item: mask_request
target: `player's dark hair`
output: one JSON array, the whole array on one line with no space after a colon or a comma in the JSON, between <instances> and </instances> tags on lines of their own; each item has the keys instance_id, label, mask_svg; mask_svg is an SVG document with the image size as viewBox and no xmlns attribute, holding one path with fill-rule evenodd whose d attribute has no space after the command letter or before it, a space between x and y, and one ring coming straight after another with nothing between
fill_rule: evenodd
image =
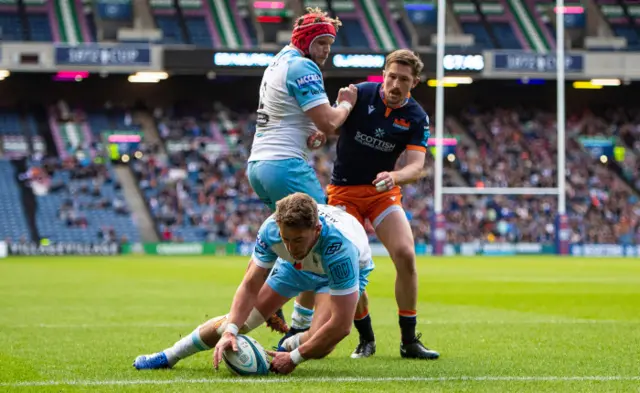
<instances>
[{"instance_id":1,"label":"player's dark hair","mask_svg":"<svg viewBox=\"0 0 640 393\"><path fill-rule=\"evenodd\" d=\"M419 56L414 52L410 50L406 49L401 49L393 52L387 55L385 62L385 69L387 69L391 64L396 63L408 66L412 68L412 73L415 78L419 77L424 67L424 65Z\"/></svg>"},{"instance_id":2,"label":"player's dark hair","mask_svg":"<svg viewBox=\"0 0 640 393\"><path fill-rule=\"evenodd\" d=\"M276 203L275 220L277 224L298 229L310 229L315 228L318 223L318 210L316 201L308 195L303 193L294 193L280 200Z\"/></svg>"}]
</instances>

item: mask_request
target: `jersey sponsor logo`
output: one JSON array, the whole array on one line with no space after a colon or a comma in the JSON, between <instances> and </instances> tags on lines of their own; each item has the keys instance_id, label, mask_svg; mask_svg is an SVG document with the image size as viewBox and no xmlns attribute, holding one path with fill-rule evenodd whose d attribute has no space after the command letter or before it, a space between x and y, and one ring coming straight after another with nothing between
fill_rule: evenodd
<instances>
[{"instance_id":1,"label":"jersey sponsor logo","mask_svg":"<svg viewBox=\"0 0 640 393\"><path fill-rule=\"evenodd\" d=\"M340 250L342 246L342 242L334 242L328 246L325 252L325 256L329 256L334 254Z\"/></svg>"},{"instance_id":2,"label":"jersey sponsor logo","mask_svg":"<svg viewBox=\"0 0 640 393\"><path fill-rule=\"evenodd\" d=\"M385 152L391 152L395 149L396 145L395 143L388 142L380 139L373 136L367 135L358 131L357 132L355 138L356 141L361 144L380 151Z\"/></svg>"},{"instance_id":3,"label":"jersey sponsor logo","mask_svg":"<svg viewBox=\"0 0 640 393\"><path fill-rule=\"evenodd\" d=\"M396 118L394 121L393 126L400 129L404 130L408 130L410 127L411 123L408 121L404 119L400 119Z\"/></svg>"},{"instance_id":4,"label":"jersey sponsor logo","mask_svg":"<svg viewBox=\"0 0 640 393\"><path fill-rule=\"evenodd\" d=\"M385 134L385 133L384 129L378 128L374 131L374 133L376 138L384 138Z\"/></svg>"},{"instance_id":5,"label":"jersey sponsor logo","mask_svg":"<svg viewBox=\"0 0 640 393\"><path fill-rule=\"evenodd\" d=\"M320 75L316 74L309 74L304 76L297 79L296 78L296 83L299 88L311 83L321 82L322 81L322 77Z\"/></svg>"},{"instance_id":6,"label":"jersey sponsor logo","mask_svg":"<svg viewBox=\"0 0 640 393\"><path fill-rule=\"evenodd\" d=\"M353 273L351 260L347 257L336 262L332 264L329 268L332 279L335 284L339 284L343 283L353 277L354 273Z\"/></svg>"},{"instance_id":7,"label":"jersey sponsor logo","mask_svg":"<svg viewBox=\"0 0 640 393\"><path fill-rule=\"evenodd\" d=\"M262 250L266 250L268 247L266 243L266 242L263 241L259 233L257 236L256 243L256 245L260 247Z\"/></svg>"},{"instance_id":8,"label":"jersey sponsor logo","mask_svg":"<svg viewBox=\"0 0 640 393\"><path fill-rule=\"evenodd\" d=\"M338 223L339 221L338 219L329 213L324 211L319 211L319 216L324 218L327 221L329 221L333 223Z\"/></svg>"},{"instance_id":9,"label":"jersey sponsor logo","mask_svg":"<svg viewBox=\"0 0 640 393\"><path fill-rule=\"evenodd\" d=\"M305 89L302 93L302 96L306 96L310 93L313 96L320 94L326 94L324 89L322 88L317 89L313 88L307 88L309 89Z\"/></svg>"},{"instance_id":10,"label":"jersey sponsor logo","mask_svg":"<svg viewBox=\"0 0 640 393\"><path fill-rule=\"evenodd\" d=\"M269 115L263 111L259 110L257 112L256 125L259 127L263 127L267 125L269 121Z\"/></svg>"},{"instance_id":11,"label":"jersey sponsor logo","mask_svg":"<svg viewBox=\"0 0 640 393\"><path fill-rule=\"evenodd\" d=\"M369 105L368 108L368 114L372 114L370 113L374 112L375 108L373 105Z\"/></svg>"}]
</instances>

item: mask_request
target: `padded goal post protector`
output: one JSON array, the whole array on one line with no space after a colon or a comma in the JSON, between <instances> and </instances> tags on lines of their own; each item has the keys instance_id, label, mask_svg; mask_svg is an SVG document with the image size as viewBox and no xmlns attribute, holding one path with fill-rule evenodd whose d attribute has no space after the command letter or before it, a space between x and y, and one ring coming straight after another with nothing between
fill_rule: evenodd
<instances>
[{"instance_id":1,"label":"padded goal post protector","mask_svg":"<svg viewBox=\"0 0 640 393\"><path fill-rule=\"evenodd\" d=\"M431 218L431 240L433 248L433 255L437 255L439 256L444 255L445 246L447 241L446 234L446 223L444 214L441 213L437 214L433 214Z\"/></svg>"},{"instance_id":2,"label":"padded goal post protector","mask_svg":"<svg viewBox=\"0 0 640 393\"><path fill-rule=\"evenodd\" d=\"M557 214L555 222L555 241L556 251L558 255L569 255L570 251L570 243L571 231L569 226L568 217L566 214Z\"/></svg>"}]
</instances>

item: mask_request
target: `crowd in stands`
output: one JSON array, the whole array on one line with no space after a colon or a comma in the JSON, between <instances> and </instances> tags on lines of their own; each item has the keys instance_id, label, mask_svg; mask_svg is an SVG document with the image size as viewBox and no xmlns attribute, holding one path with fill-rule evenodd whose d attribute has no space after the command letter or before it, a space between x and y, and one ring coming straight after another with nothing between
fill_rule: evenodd
<instances>
[{"instance_id":1,"label":"crowd in stands","mask_svg":"<svg viewBox=\"0 0 640 393\"><path fill-rule=\"evenodd\" d=\"M132 167L163 241L179 242L198 241L252 242L261 223L270 213L251 189L245 171L255 128L255 115L249 112L235 113L217 102L208 110L157 110L153 113L163 145L144 144L142 159L132 161ZM640 170L635 152L640 151L640 115L621 111L613 111L597 116L589 112L568 116L566 154L566 203L572 242L640 244ZM462 113L446 118L445 133L460 136L455 161L450 166L468 186L549 188L556 186L556 114L533 110L469 108ZM448 241L454 243L479 241L498 242L553 242L555 235L554 222L558 208L556 195L445 195L443 199ZM36 192L45 186L48 195L58 195L56 219L68 228L90 228L97 242L129 241L112 226L89 222L87 215L92 211L110 211L115 217L131 215L107 164L70 155L66 160L45 158L33 165L30 172ZM404 186L403 201L417 243L430 243L434 168L433 156L427 154L427 177L415 184ZM628 148L618 173L587 153L578 142L580 136L616 137ZM310 158L323 187L329 183L335 155L335 140L331 140L324 148L313 153ZM454 186L453 181L445 171L444 186ZM366 229L374 241L373 227L367 222ZM109 185L109 193L104 195L105 185Z\"/></svg>"},{"instance_id":2,"label":"crowd in stands","mask_svg":"<svg viewBox=\"0 0 640 393\"><path fill-rule=\"evenodd\" d=\"M128 243L130 239L123 233L119 233L113 226L105 225L104 216L118 217L113 222L128 221L131 214L121 193L121 186L115 179L104 160L79 159L75 156L70 156L64 159L45 157L37 161L32 161L27 176L32 189L38 198L38 209L36 213L41 236L58 241L72 241L78 233L72 229L81 229L83 240L90 240L95 243L112 242Z\"/></svg>"},{"instance_id":3,"label":"crowd in stands","mask_svg":"<svg viewBox=\"0 0 640 393\"><path fill-rule=\"evenodd\" d=\"M203 149L201 143L191 145L187 150L166 155L150 154L134 165L153 214L160 224L164 240L208 240L252 241L262 221L269 213L251 190L245 173L246 163L254 130L253 114L237 114L217 103L213 110L202 116L155 113L161 135L164 139L201 138L218 144L216 149ZM555 187L557 177L556 166L555 114L521 110L485 110L469 109L459 116L447 120L446 131L453 134L466 132L474 143L461 145L457 150L455 166L468 185L491 187ZM567 119L567 205L573 242L616 243L640 243L640 202L637 196L638 168L629 163L636 190L604 165L582 150L576 141L577 136L594 134L592 114L584 114ZM554 221L558 206L556 195L507 196L445 195L444 202L448 240L454 243L475 241L520 242L552 242L555 236ZM429 243L431 214L433 207L433 158L428 154L428 176L418 183L404 187L404 202L417 242ZM314 153L311 158L323 187L329 182L335 150L331 141L325 148ZM628 133L633 133L632 142L638 145L638 127L629 123L618 126L616 133L622 138ZM444 178L445 187L451 185L449 179ZM372 228L368 223L367 228L373 239Z\"/></svg>"}]
</instances>

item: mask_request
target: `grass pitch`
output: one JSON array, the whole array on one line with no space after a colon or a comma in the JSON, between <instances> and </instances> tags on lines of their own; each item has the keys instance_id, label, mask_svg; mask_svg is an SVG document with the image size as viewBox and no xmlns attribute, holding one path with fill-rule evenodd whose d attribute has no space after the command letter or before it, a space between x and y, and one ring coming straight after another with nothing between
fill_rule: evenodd
<instances>
[{"instance_id":1,"label":"grass pitch","mask_svg":"<svg viewBox=\"0 0 640 393\"><path fill-rule=\"evenodd\" d=\"M354 360L348 357L358 341L356 330L325 360L305 362L290 376L273 376L263 380L233 377L225 367L213 372L210 352L202 353L178 364L173 370L137 371L130 366L135 356L164 349L206 319L226 312L247 265L247 258L122 256L105 258L95 257L12 258L0 261L0 392L88 392L303 391L307 392L348 391L432 391L492 392L593 391L640 392L640 259L592 259L537 257L420 258L418 264L420 277L419 332L423 332L423 342L442 353L439 361L406 361L399 357L399 333L394 296L394 270L390 260L378 257L370 282L371 311L379 351L372 359ZM278 336L262 328L250 333L267 348L277 343Z\"/></svg>"}]
</instances>

